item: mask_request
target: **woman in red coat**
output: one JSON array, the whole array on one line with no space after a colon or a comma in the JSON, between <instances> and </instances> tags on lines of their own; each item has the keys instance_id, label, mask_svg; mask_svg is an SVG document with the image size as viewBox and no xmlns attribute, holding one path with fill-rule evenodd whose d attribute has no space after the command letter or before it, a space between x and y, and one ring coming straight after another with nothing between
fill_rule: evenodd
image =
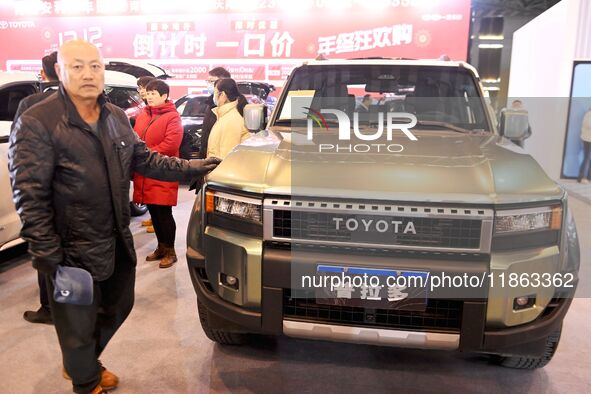
<instances>
[{"instance_id":1,"label":"woman in red coat","mask_svg":"<svg viewBox=\"0 0 591 394\"><path fill-rule=\"evenodd\" d=\"M152 150L168 156L179 157L179 149L183 136L183 129L180 116L175 106L169 99L169 87L164 81L156 79L148 83L146 87L146 98L148 105L142 113L137 117L134 129L141 139L146 142L147 146ZM135 203L146 204L150 213L158 242L158 247L154 252L146 257L147 262L160 260L160 268L167 268L171 266L178 260L174 249L176 226L172 213L172 206L177 205L178 182L166 182L144 177L136 173L134 177L134 192L133 199Z\"/></svg>"}]
</instances>

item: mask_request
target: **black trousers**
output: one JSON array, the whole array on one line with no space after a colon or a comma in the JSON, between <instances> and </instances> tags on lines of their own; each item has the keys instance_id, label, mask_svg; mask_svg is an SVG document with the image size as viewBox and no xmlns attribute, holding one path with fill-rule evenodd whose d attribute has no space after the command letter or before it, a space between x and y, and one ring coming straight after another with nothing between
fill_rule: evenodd
<instances>
[{"instance_id":1,"label":"black trousers","mask_svg":"<svg viewBox=\"0 0 591 394\"><path fill-rule=\"evenodd\" d=\"M62 354L64 368L72 379L74 393L89 393L100 383L101 373L98 359L112 337L128 316L132 309L134 301L135 266L130 260L121 242L117 242L115 266L113 274L106 280L99 282L94 281L94 299L92 305L85 306L57 303L50 297L51 310ZM47 279L48 289L52 295L54 287L53 280L48 274Z\"/></svg>"},{"instance_id":2,"label":"black trousers","mask_svg":"<svg viewBox=\"0 0 591 394\"><path fill-rule=\"evenodd\" d=\"M175 241L176 225L172 213L172 206L158 205L154 205L148 204L147 206L150 214L157 239L159 244L162 244L168 247L174 247Z\"/></svg>"},{"instance_id":3,"label":"black trousers","mask_svg":"<svg viewBox=\"0 0 591 394\"><path fill-rule=\"evenodd\" d=\"M41 307L45 309L50 310L50 305L48 289L46 277L46 275L40 272L38 272L38 280L40 300Z\"/></svg>"},{"instance_id":4,"label":"black trousers","mask_svg":"<svg viewBox=\"0 0 591 394\"><path fill-rule=\"evenodd\" d=\"M581 164L580 170L578 178L578 181L580 181L584 178L588 177L591 163L591 142L583 141L584 147L584 158L582 163Z\"/></svg>"}]
</instances>

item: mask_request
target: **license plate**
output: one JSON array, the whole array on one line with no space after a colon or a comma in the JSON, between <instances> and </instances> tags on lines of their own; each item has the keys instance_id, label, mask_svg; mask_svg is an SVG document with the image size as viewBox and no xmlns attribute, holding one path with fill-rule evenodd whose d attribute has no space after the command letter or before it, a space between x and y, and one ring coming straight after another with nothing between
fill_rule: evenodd
<instances>
[{"instance_id":1,"label":"license plate","mask_svg":"<svg viewBox=\"0 0 591 394\"><path fill-rule=\"evenodd\" d=\"M426 282L428 272L390 269L382 269L359 267L351 267L327 265L317 265L317 276L325 279L326 286L316 287L316 303L321 304L381 309L392 309L414 311L425 311L428 300Z\"/></svg>"}]
</instances>

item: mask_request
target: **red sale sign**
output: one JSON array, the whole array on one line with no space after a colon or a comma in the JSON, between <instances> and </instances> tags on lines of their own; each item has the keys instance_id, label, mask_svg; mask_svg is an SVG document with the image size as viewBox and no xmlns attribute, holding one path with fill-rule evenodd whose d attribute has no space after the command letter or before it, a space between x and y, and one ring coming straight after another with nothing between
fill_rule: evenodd
<instances>
[{"instance_id":1,"label":"red sale sign","mask_svg":"<svg viewBox=\"0 0 591 394\"><path fill-rule=\"evenodd\" d=\"M6 69L25 69L45 54L58 48L63 42L77 38L88 40L100 48L105 58L145 59L161 65L176 77L173 84L186 86L203 84L207 71L217 65L224 65L239 80L262 80L281 84L295 66L321 55L327 58L387 57L398 58L438 58L444 53L454 60L465 60L467 55L470 13L470 0L383 0L360 2L343 0L257 1L207 0L198 3L170 0L155 8L151 0L109 1L105 0L39 1L24 0L0 3L0 67ZM164 10L169 14L159 15Z\"/></svg>"}]
</instances>

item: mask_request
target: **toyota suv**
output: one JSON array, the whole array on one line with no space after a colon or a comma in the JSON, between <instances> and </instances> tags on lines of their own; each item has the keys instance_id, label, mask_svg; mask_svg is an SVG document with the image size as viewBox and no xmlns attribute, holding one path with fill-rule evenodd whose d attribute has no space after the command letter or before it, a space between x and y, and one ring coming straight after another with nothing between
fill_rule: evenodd
<instances>
[{"instance_id":1,"label":"toyota suv","mask_svg":"<svg viewBox=\"0 0 591 394\"><path fill-rule=\"evenodd\" d=\"M262 105L248 105L244 111L245 123L254 134L231 152L208 178L195 202L187 234L187 260L198 303L199 320L208 338L221 344L240 344L249 332L321 340L430 349L440 349L487 354L503 366L530 369L546 366L558 346L563 321L578 283L579 245L565 190L550 179L534 159L509 140L524 138L529 127L526 111L505 111L498 125L475 69L463 62L378 59L311 61L293 70L269 119L265 119Z\"/></svg>"}]
</instances>

